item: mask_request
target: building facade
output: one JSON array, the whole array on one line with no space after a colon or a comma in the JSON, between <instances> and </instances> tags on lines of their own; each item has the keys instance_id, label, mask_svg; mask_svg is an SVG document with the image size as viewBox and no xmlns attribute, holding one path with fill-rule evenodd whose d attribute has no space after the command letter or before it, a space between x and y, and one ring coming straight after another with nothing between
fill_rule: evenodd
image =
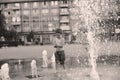
<instances>
[{"instance_id":1,"label":"building facade","mask_svg":"<svg viewBox=\"0 0 120 80\"><path fill-rule=\"evenodd\" d=\"M52 41L52 39L55 33L54 32L55 29L59 28L63 30L65 34L64 34L66 42L70 42L71 38L72 22L75 20L71 21L71 14L72 14L69 9L71 8L72 2L71 0L1 0L0 3L0 9L4 14L6 18L6 28L9 30L14 30L18 32L19 34L19 38L24 41L26 42L27 40L27 36L31 31L34 32L34 41L39 41L41 43L51 43Z\"/></svg>"}]
</instances>

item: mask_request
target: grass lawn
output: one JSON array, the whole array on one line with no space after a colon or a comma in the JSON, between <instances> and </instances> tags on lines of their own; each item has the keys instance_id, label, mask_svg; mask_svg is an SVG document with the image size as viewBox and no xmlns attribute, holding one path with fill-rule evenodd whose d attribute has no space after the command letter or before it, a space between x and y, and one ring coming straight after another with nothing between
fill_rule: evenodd
<instances>
[{"instance_id":1,"label":"grass lawn","mask_svg":"<svg viewBox=\"0 0 120 80\"><path fill-rule=\"evenodd\" d=\"M0 59L19 59L23 58L21 59L26 58L41 58L42 55L41 54L43 50L47 50L48 54L48 58L49 56L50 58L55 51L54 47L52 46L54 45L45 45L43 46L37 45L33 46L24 46L14 47L4 48L0 49ZM66 44L64 47L66 56L73 56L71 57L80 56L89 56L89 55L86 50L86 46L88 45L78 44ZM111 42L106 43L108 44L102 43L99 45L100 49L98 52L98 55L103 55L107 54L108 56L108 54L119 55L120 53L120 42L113 42L113 43Z\"/></svg>"}]
</instances>

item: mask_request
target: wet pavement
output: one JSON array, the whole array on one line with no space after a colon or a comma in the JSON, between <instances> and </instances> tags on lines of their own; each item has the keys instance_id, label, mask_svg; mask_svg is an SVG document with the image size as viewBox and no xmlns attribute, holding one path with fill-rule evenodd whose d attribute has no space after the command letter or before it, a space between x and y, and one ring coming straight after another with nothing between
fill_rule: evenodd
<instances>
[{"instance_id":1,"label":"wet pavement","mask_svg":"<svg viewBox=\"0 0 120 80\"><path fill-rule=\"evenodd\" d=\"M42 67L42 60L41 58L37 58L35 59L37 63L38 72L39 76L39 78L32 78L31 75L30 62L32 61L32 57L31 59L21 59L20 61L17 59L1 60L0 62L0 66L4 63L8 62L7 63L9 64L10 72L10 76L11 80L92 80L90 76L89 76L91 69L91 67L89 63L87 58L81 58L71 57L67 57L66 60L66 69L64 70L62 66L59 65L57 70L52 69L50 60L48 63L49 63L49 64L47 69L43 68ZM102 57L102 59L100 56L100 60L98 60L97 65L98 63L97 67L97 70L99 74L100 78L100 80L119 80L120 78L119 73L120 75L120 71L119 58L117 57L113 57L111 61L107 58ZM116 58L118 59L113 59ZM104 60L103 62L101 61ZM115 60L117 61L112 61ZM106 61L108 62L105 62Z\"/></svg>"}]
</instances>

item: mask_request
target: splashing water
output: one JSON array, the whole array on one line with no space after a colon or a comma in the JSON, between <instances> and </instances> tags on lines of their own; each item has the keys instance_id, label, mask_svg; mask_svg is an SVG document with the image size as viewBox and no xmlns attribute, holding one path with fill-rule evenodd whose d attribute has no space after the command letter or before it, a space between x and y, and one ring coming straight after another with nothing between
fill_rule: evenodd
<instances>
[{"instance_id":1,"label":"splashing water","mask_svg":"<svg viewBox=\"0 0 120 80\"><path fill-rule=\"evenodd\" d=\"M90 54L90 63L92 67L92 69L90 75L93 79L98 80L100 80L97 70L96 69L96 65L97 67L96 62L96 60L98 56L97 55L97 50L100 48L98 48L93 36L94 36L94 32L93 34L90 30L87 34L87 38L89 43L89 49L88 53Z\"/></svg>"},{"instance_id":2,"label":"splashing water","mask_svg":"<svg viewBox=\"0 0 120 80\"><path fill-rule=\"evenodd\" d=\"M36 77L37 79L38 75L37 69L36 60L32 60L31 63L31 68L32 78Z\"/></svg>"},{"instance_id":3,"label":"splashing water","mask_svg":"<svg viewBox=\"0 0 120 80\"><path fill-rule=\"evenodd\" d=\"M88 52L90 55L90 60L89 60L92 67L90 75L93 80L100 80L99 74L98 73L96 69L97 63L96 65L96 60L98 56L98 53L97 55L99 48L99 41L100 41L97 35L99 31L98 31L99 29L98 20L100 20L99 15L100 11L100 7L99 6L100 0L84 0L86 1L79 0L75 0L74 4L76 5L78 9L78 14L80 11L81 15L77 14L80 15L77 17L85 19L84 20L85 24L84 24L87 29L88 30L86 34L87 35L88 45L89 43L88 48Z\"/></svg>"},{"instance_id":4,"label":"splashing water","mask_svg":"<svg viewBox=\"0 0 120 80\"><path fill-rule=\"evenodd\" d=\"M1 79L4 80L10 80L9 71L9 67L8 63L4 63L1 67Z\"/></svg>"}]
</instances>

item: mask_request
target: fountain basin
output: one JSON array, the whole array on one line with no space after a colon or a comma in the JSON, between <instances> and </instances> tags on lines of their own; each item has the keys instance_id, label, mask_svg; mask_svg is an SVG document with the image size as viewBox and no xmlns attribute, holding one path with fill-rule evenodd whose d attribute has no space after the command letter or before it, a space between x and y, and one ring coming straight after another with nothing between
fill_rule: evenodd
<instances>
[{"instance_id":1,"label":"fountain basin","mask_svg":"<svg viewBox=\"0 0 120 80\"><path fill-rule=\"evenodd\" d=\"M65 61L66 69L65 71L60 65L59 68L57 71L57 73L54 71L53 70L51 66L51 63L48 64L48 68L45 68L47 69L42 68L42 58L37 58L35 59L37 64L38 70L38 74L40 79L45 80L43 79L48 80L59 80L60 77L62 79L60 80L65 80L63 79L69 80L67 79L72 80L89 80L91 79L90 76L86 76L90 74L91 68L90 64L89 63L88 57L84 57L78 56L80 57L66 57L66 63ZM108 55L110 56L106 55L102 55L104 56L99 56L97 60L97 70L100 77L100 80L119 80L120 78L119 76L120 72L120 67L119 63L120 59L120 56L116 55L110 55L112 56ZM19 80L19 79L23 80L32 79L30 78L31 72L30 63L33 58L28 58L30 59L20 59L21 60L21 64L18 63L19 59L12 59L1 60L0 62L0 66L4 63L8 62L10 69L10 76L12 80ZM106 64L103 63L107 62L106 63Z\"/></svg>"}]
</instances>

